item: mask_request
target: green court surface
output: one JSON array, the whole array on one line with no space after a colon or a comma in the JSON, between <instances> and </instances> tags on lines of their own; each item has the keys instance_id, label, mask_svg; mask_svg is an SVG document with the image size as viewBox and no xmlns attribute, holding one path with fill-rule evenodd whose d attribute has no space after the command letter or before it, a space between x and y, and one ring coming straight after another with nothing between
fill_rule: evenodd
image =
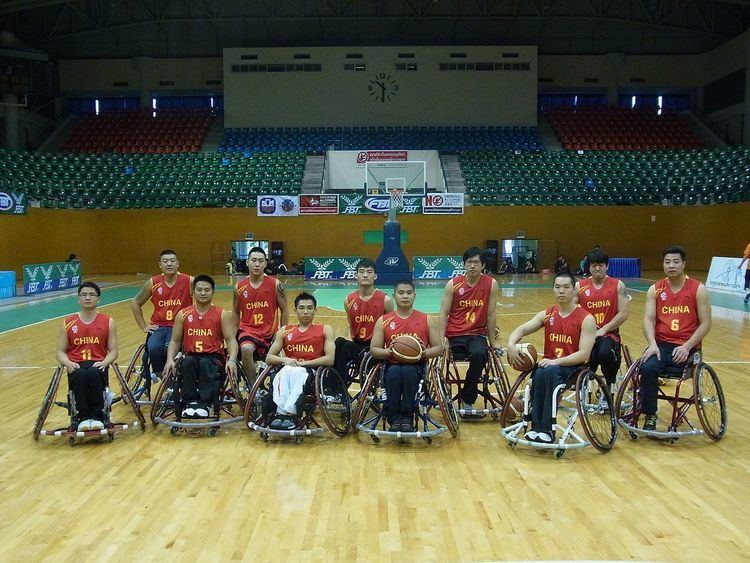
<instances>
[{"instance_id":1,"label":"green court surface","mask_svg":"<svg viewBox=\"0 0 750 563\"><path fill-rule=\"evenodd\" d=\"M36 298L15 305L0 309L0 333L26 326L65 316L78 310L78 302L75 294L54 299ZM337 311L343 311L343 299L356 288L356 284L325 284L305 282L301 281L288 284L289 290L313 292L319 305ZM433 283L426 285L417 284L417 293L415 307L427 313L438 313L444 286L443 282ZM730 294L722 292L710 292L711 305L750 313L750 307L743 304L743 294ZM101 306L133 299L138 289L136 285L126 287L120 286L102 289ZM501 293L501 302L505 299L512 298L512 291L533 289L538 290L549 288L551 293L550 283L544 279L534 283L500 283ZM651 283L646 280L627 280L627 289L638 292L646 292ZM217 291L232 291L230 286L217 286ZM390 293L390 288L381 288Z\"/></svg>"}]
</instances>

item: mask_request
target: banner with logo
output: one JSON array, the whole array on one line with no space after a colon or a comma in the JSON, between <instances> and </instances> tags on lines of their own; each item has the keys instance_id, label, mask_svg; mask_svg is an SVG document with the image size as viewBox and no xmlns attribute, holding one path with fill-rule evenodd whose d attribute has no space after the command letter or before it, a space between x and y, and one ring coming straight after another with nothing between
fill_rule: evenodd
<instances>
[{"instance_id":1,"label":"banner with logo","mask_svg":"<svg viewBox=\"0 0 750 563\"><path fill-rule=\"evenodd\" d=\"M429 193L423 199L423 214L464 214L464 193Z\"/></svg>"},{"instance_id":2,"label":"banner with logo","mask_svg":"<svg viewBox=\"0 0 750 563\"><path fill-rule=\"evenodd\" d=\"M356 272L355 267L362 257L306 257L304 261L305 279L312 280L342 280L346 279L353 280Z\"/></svg>"},{"instance_id":3,"label":"banner with logo","mask_svg":"<svg viewBox=\"0 0 750 563\"><path fill-rule=\"evenodd\" d=\"M745 269L738 268L742 259L737 257L713 257L712 260L706 283L706 288L735 292L742 292L744 289L744 283Z\"/></svg>"},{"instance_id":4,"label":"banner with logo","mask_svg":"<svg viewBox=\"0 0 750 563\"><path fill-rule=\"evenodd\" d=\"M462 256L415 256L413 260L414 279L448 279L465 273Z\"/></svg>"},{"instance_id":5,"label":"banner with logo","mask_svg":"<svg viewBox=\"0 0 750 563\"><path fill-rule=\"evenodd\" d=\"M15 193L7 191L0 191L0 214L26 214L27 202L25 193Z\"/></svg>"},{"instance_id":6,"label":"banner with logo","mask_svg":"<svg viewBox=\"0 0 750 563\"><path fill-rule=\"evenodd\" d=\"M81 270L80 262L60 262L54 263L23 265L23 277L25 294L33 294L40 293L73 287L77 287L80 283Z\"/></svg>"},{"instance_id":7,"label":"banner with logo","mask_svg":"<svg viewBox=\"0 0 750 563\"><path fill-rule=\"evenodd\" d=\"M338 194L315 194L313 195L299 195L299 215L339 214L339 198Z\"/></svg>"},{"instance_id":8,"label":"banner with logo","mask_svg":"<svg viewBox=\"0 0 750 563\"><path fill-rule=\"evenodd\" d=\"M384 163L388 162L405 163L410 161L424 163L424 180L429 190L440 191L445 190L445 184L439 152L435 150L362 150L358 151L330 151L326 153L324 177L326 192L332 191L336 192L354 190L364 190L365 182L372 182L373 178L366 176L368 163ZM423 185L419 191L424 195ZM405 178L407 185L410 178Z\"/></svg>"},{"instance_id":9,"label":"banner with logo","mask_svg":"<svg viewBox=\"0 0 750 563\"><path fill-rule=\"evenodd\" d=\"M339 214L380 214L387 213L389 205L389 197L383 196L367 196L361 193L359 194L339 194ZM404 198L404 207L397 213L418 214L422 212L422 196L417 195L411 196L406 195Z\"/></svg>"},{"instance_id":10,"label":"banner with logo","mask_svg":"<svg viewBox=\"0 0 750 563\"><path fill-rule=\"evenodd\" d=\"M285 195L281 196L277 195L259 195L257 199L257 215L265 217L274 216L295 216L299 215L299 196L295 196Z\"/></svg>"}]
</instances>

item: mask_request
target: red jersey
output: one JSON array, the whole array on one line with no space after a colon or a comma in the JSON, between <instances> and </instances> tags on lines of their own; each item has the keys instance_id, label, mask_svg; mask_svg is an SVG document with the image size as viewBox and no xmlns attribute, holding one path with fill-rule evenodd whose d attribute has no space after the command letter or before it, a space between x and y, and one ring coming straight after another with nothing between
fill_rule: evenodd
<instances>
[{"instance_id":1,"label":"red jersey","mask_svg":"<svg viewBox=\"0 0 750 563\"><path fill-rule=\"evenodd\" d=\"M579 283L579 303L581 307L593 315L598 328L610 322L618 314L618 291L619 281L618 279L607 276L601 288L597 289L594 284L593 280L589 278L582 279ZM614 333L620 332L616 328Z\"/></svg>"},{"instance_id":2,"label":"red jersey","mask_svg":"<svg viewBox=\"0 0 750 563\"><path fill-rule=\"evenodd\" d=\"M683 287L677 292L672 291L666 278L657 282L654 286L656 306L655 335L657 343L665 342L682 345L692 336L700 324L697 309L697 292L700 285L699 281L686 277ZM700 343L696 346L700 348Z\"/></svg>"},{"instance_id":3,"label":"red jersey","mask_svg":"<svg viewBox=\"0 0 750 563\"><path fill-rule=\"evenodd\" d=\"M249 277L243 279L236 283L237 298L239 306L240 318L239 324L241 332L252 334L264 340L268 340L272 338L277 329L277 302L276 277L264 275L261 285L256 289L251 285Z\"/></svg>"},{"instance_id":4,"label":"red jersey","mask_svg":"<svg viewBox=\"0 0 750 563\"><path fill-rule=\"evenodd\" d=\"M376 320L385 313L385 302L386 294L379 290L375 290L374 294L367 300L363 300L359 295L359 291L354 291L347 296L344 302L352 337L355 342L369 342L372 338L373 331Z\"/></svg>"},{"instance_id":5,"label":"red jersey","mask_svg":"<svg viewBox=\"0 0 750 563\"><path fill-rule=\"evenodd\" d=\"M551 359L568 356L578 351L582 325L589 313L578 305L566 318L560 315L557 304L546 310L543 322L545 330L544 343L544 358Z\"/></svg>"},{"instance_id":6,"label":"red jersey","mask_svg":"<svg viewBox=\"0 0 750 563\"><path fill-rule=\"evenodd\" d=\"M399 336L404 335L410 335L417 338L422 344L423 348L430 347L428 318L427 314L413 309L408 318L400 318L395 311L383 316L384 344L386 348L389 347L392 341ZM388 363L398 363L390 359Z\"/></svg>"},{"instance_id":7,"label":"red jersey","mask_svg":"<svg viewBox=\"0 0 750 563\"><path fill-rule=\"evenodd\" d=\"M195 306L187 307L180 312L183 319L183 328L182 351L186 354L224 354L224 340L221 319L223 309L212 304L207 311L202 314L197 311Z\"/></svg>"},{"instance_id":8,"label":"red jersey","mask_svg":"<svg viewBox=\"0 0 750 563\"><path fill-rule=\"evenodd\" d=\"M325 355L325 342L324 325L311 324L305 331L300 331L299 325L286 325L283 330L283 335L284 339L283 350L285 356L297 360L313 360L321 357Z\"/></svg>"},{"instance_id":9,"label":"red jersey","mask_svg":"<svg viewBox=\"0 0 750 563\"><path fill-rule=\"evenodd\" d=\"M64 325L67 335L68 343L66 354L71 362L92 361L96 362L104 360L108 353L108 342L110 317L102 313L97 313L93 321L87 324L81 320L77 313L64 318Z\"/></svg>"},{"instance_id":10,"label":"red jersey","mask_svg":"<svg viewBox=\"0 0 750 563\"><path fill-rule=\"evenodd\" d=\"M450 337L470 335L487 335L487 314L490 305L489 301L493 279L489 276L481 274L477 284L472 287L468 282L465 275L456 276L452 280L453 299L446 326L446 336Z\"/></svg>"},{"instance_id":11,"label":"red jersey","mask_svg":"<svg viewBox=\"0 0 750 563\"><path fill-rule=\"evenodd\" d=\"M192 304L192 298L190 284L190 276L179 272L173 286L168 286L163 274L151 278L152 286L151 295L151 299L154 309L151 318L151 323L161 327L163 326L170 327L174 325L174 319L176 314L182 309Z\"/></svg>"}]
</instances>

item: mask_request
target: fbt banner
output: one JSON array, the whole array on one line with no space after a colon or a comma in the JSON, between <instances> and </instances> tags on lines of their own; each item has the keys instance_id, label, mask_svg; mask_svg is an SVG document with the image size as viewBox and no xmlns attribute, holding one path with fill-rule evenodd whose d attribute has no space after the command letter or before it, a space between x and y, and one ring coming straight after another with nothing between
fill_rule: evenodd
<instances>
[{"instance_id":1,"label":"fbt banner","mask_svg":"<svg viewBox=\"0 0 750 563\"><path fill-rule=\"evenodd\" d=\"M735 292L742 292L744 287L744 282L745 270L738 268L742 258L732 257L713 257L706 283L706 288Z\"/></svg>"},{"instance_id":2,"label":"fbt banner","mask_svg":"<svg viewBox=\"0 0 750 563\"><path fill-rule=\"evenodd\" d=\"M31 264L23 266L24 290L26 294L33 294L69 288L76 287L80 284L80 262L63 262L61 263Z\"/></svg>"},{"instance_id":3,"label":"fbt banner","mask_svg":"<svg viewBox=\"0 0 750 563\"><path fill-rule=\"evenodd\" d=\"M305 279L314 280L354 280L355 270L357 264L361 259L361 257L309 257L304 259Z\"/></svg>"},{"instance_id":4,"label":"fbt banner","mask_svg":"<svg viewBox=\"0 0 750 563\"><path fill-rule=\"evenodd\" d=\"M385 196L367 196L363 194L339 194L339 214L383 214L388 212L389 204L389 197ZM418 214L422 212L422 196L411 196L405 195L403 208L397 213L414 214Z\"/></svg>"},{"instance_id":5,"label":"fbt banner","mask_svg":"<svg viewBox=\"0 0 750 563\"><path fill-rule=\"evenodd\" d=\"M462 256L415 256L413 259L414 279L449 279L458 275L463 275L465 271L463 263Z\"/></svg>"},{"instance_id":6,"label":"fbt banner","mask_svg":"<svg viewBox=\"0 0 750 563\"><path fill-rule=\"evenodd\" d=\"M0 214L26 214L27 203L25 194L0 191Z\"/></svg>"}]
</instances>

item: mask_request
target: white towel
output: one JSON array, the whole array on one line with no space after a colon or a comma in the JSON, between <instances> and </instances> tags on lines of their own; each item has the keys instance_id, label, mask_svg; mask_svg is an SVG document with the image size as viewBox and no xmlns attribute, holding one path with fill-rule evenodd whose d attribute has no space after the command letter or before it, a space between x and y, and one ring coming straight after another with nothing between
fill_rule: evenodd
<instances>
[{"instance_id":1,"label":"white towel","mask_svg":"<svg viewBox=\"0 0 750 563\"><path fill-rule=\"evenodd\" d=\"M279 414L297 414L295 405L303 390L303 388L309 374L305 367L284 366L275 376L273 384L273 399L277 406Z\"/></svg>"}]
</instances>

